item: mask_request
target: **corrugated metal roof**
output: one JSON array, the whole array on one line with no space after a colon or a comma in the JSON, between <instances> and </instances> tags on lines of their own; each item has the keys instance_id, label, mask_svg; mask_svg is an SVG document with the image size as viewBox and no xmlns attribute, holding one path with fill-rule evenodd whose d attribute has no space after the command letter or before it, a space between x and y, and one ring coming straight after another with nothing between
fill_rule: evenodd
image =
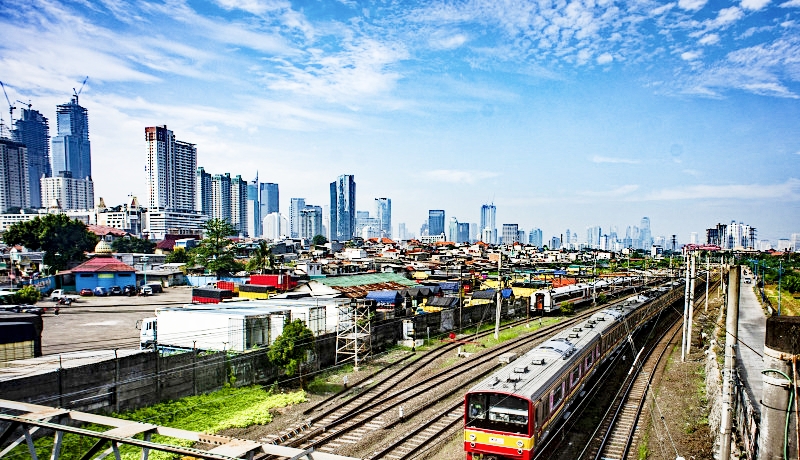
<instances>
[{"instance_id":1,"label":"corrugated metal roof","mask_svg":"<svg viewBox=\"0 0 800 460\"><path fill-rule=\"evenodd\" d=\"M323 279L316 280L321 283L331 287L352 287L372 285L386 283L393 283L401 285L401 288L415 286L417 283L408 279L401 275L393 273L373 273L371 274L364 274L345 276L328 277ZM388 289L395 289L393 288L385 288ZM369 289L372 290L379 290L377 289Z\"/></svg>"}]
</instances>

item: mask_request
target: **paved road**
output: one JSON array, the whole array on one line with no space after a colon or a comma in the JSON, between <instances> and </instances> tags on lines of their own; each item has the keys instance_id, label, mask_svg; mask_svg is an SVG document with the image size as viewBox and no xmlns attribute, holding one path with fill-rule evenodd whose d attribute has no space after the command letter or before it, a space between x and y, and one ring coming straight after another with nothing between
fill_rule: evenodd
<instances>
[{"instance_id":1,"label":"paved road","mask_svg":"<svg viewBox=\"0 0 800 460\"><path fill-rule=\"evenodd\" d=\"M740 289L739 321L738 328L739 345L737 351L737 359L740 375L744 379L751 402L755 408L759 408L763 387L762 376L761 372L764 368L763 357L766 326L766 316L754 290L755 284L744 283L744 279L753 275L743 274Z\"/></svg>"},{"instance_id":2,"label":"paved road","mask_svg":"<svg viewBox=\"0 0 800 460\"><path fill-rule=\"evenodd\" d=\"M165 289L163 293L145 297L114 296L110 297L83 297L68 307L61 306L58 317L54 315L52 309L53 303L47 300L40 301L37 305L49 307L43 318L42 349L43 356L76 351L126 349L139 348L139 332L136 328L136 322L142 318L154 316L155 307L171 304L185 304L191 302L191 287L171 287Z\"/></svg>"}]
</instances>

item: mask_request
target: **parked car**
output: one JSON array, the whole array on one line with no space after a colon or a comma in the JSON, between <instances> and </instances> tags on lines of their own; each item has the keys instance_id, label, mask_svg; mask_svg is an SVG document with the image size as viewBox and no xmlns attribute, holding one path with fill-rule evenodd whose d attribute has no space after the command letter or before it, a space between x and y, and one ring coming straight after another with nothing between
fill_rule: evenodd
<instances>
[{"instance_id":1,"label":"parked car","mask_svg":"<svg viewBox=\"0 0 800 460\"><path fill-rule=\"evenodd\" d=\"M140 288L139 294L143 296L153 295L153 291L152 289L149 285L145 285Z\"/></svg>"},{"instance_id":2,"label":"parked car","mask_svg":"<svg viewBox=\"0 0 800 460\"><path fill-rule=\"evenodd\" d=\"M109 292L108 288L97 286L99 287L95 287L93 291L95 296L108 296Z\"/></svg>"},{"instance_id":3,"label":"parked car","mask_svg":"<svg viewBox=\"0 0 800 460\"><path fill-rule=\"evenodd\" d=\"M19 312L24 313L34 314L39 316L43 315L46 309L42 307L38 307L34 305L19 305Z\"/></svg>"},{"instance_id":4,"label":"parked car","mask_svg":"<svg viewBox=\"0 0 800 460\"><path fill-rule=\"evenodd\" d=\"M119 286L111 286L109 289L109 295L113 295L114 296L123 294L122 288Z\"/></svg>"},{"instance_id":5,"label":"parked car","mask_svg":"<svg viewBox=\"0 0 800 460\"><path fill-rule=\"evenodd\" d=\"M125 285L122 289L122 294L124 295L131 296L136 295L137 291L137 290L136 286L132 285Z\"/></svg>"},{"instance_id":6,"label":"parked car","mask_svg":"<svg viewBox=\"0 0 800 460\"><path fill-rule=\"evenodd\" d=\"M79 295L84 296L93 296L93 292L92 290L88 288L85 288L80 290Z\"/></svg>"}]
</instances>

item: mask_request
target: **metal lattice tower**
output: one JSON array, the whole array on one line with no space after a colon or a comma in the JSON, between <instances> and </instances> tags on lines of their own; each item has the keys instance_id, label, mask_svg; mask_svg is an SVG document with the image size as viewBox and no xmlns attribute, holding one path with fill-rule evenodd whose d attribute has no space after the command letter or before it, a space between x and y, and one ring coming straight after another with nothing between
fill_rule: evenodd
<instances>
[{"instance_id":1,"label":"metal lattice tower","mask_svg":"<svg viewBox=\"0 0 800 460\"><path fill-rule=\"evenodd\" d=\"M339 326L337 330L336 353L336 364L352 360L357 371L359 362L371 355L371 322L369 305L362 300L353 299L349 305L342 305L337 307L339 311Z\"/></svg>"}]
</instances>

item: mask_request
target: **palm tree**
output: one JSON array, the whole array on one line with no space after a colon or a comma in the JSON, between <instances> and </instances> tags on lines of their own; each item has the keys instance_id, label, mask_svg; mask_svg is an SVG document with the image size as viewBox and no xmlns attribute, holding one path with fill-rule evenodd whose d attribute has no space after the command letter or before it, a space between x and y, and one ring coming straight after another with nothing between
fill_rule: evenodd
<instances>
[{"instance_id":1,"label":"palm tree","mask_svg":"<svg viewBox=\"0 0 800 460\"><path fill-rule=\"evenodd\" d=\"M254 250L252 255L247 264L247 271L254 272L263 273L268 270L271 270L274 266L274 256L271 249L266 241L260 241L257 248Z\"/></svg>"}]
</instances>

